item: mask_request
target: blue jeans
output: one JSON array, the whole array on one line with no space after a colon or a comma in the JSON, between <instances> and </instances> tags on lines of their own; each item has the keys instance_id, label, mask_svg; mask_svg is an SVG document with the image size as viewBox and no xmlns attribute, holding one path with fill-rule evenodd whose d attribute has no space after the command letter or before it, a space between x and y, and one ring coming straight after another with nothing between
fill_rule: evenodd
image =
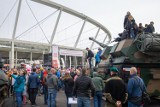
<instances>
[{"instance_id":1,"label":"blue jeans","mask_svg":"<svg viewBox=\"0 0 160 107\"><path fill-rule=\"evenodd\" d=\"M134 34L134 30L132 28L130 31L130 37L133 39L135 39L136 35Z\"/></svg>"},{"instance_id":2,"label":"blue jeans","mask_svg":"<svg viewBox=\"0 0 160 107\"><path fill-rule=\"evenodd\" d=\"M22 92L16 92L16 96L17 106L20 107L22 106Z\"/></svg>"},{"instance_id":3,"label":"blue jeans","mask_svg":"<svg viewBox=\"0 0 160 107\"><path fill-rule=\"evenodd\" d=\"M128 107L144 107L142 106L138 106L128 101Z\"/></svg>"},{"instance_id":4,"label":"blue jeans","mask_svg":"<svg viewBox=\"0 0 160 107\"><path fill-rule=\"evenodd\" d=\"M57 90L53 89L48 89L48 107L56 107L56 100Z\"/></svg>"},{"instance_id":5,"label":"blue jeans","mask_svg":"<svg viewBox=\"0 0 160 107\"><path fill-rule=\"evenodd\" d=\"M43 86L43 90L44 98L44 104L47 104L48 94L47 90L48 92L47 86Z\"/></svg>"},{"instance_id":6,"label":"blue jeans","mask_svg":"<svg viewBox=\"0 0 160 107\"><path fill-rule=\"evenodd\" d=\"M103 97L102 91L97 91L95 92L94 101L94 107L101 107L102 105L102 95Z\"/></svg>"},{"instance_id":7,"label":"blue jeans","mask_svg":"<svg viewBox=\"0 0 160 107\"><path fill-rule=\"evenodd\" d=\"M88 97L77 97L77 101L78 105L77 107L90 107L90 98Z\"/></svg>"},{"instance_id":8,"label":"blue jeans","mask_svg":"<svg viewBox=\"0 0 160 107\"><path fill-rule=\"evenodd\" d=\"M88 60L90 69L92 68L92 58L91 56Z\"/></svg>"}]
</instances>

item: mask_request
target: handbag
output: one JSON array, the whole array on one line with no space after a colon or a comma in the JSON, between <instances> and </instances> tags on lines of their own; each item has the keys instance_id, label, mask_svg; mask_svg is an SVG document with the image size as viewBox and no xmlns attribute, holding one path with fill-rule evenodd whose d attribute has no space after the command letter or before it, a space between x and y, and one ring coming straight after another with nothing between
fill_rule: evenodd
<instances>
[{"instance_id":1,"label":"handbag","mask_svg":"<svg viewBox=\"0 0 160 107\"><path fill-rule=\"evenodd\" d=\"M138 85L142 92L142 102L143 104L147 103L151 103L151 100L149 95L145 90L144 92L142 88L139 83ZM135 79L137 82L139 81L135 78Z\"/></svg>"},{"instance_id":2,"label":"handbag","mask_svg":"<svg viewBox=\"0 0 160 107\"><path fill-rule=\"evenodd\" d=\"M142 98L140 97L131 97L129 101L135 105L140 106L142 105Z\"/></svg>"},{"instance_id":3,"label":"handbag","mask_svg":"<svg viewBox=\"0 0 160 107\"><path fill-rule=\"evenodd\" d=\"M142 103L145 103L143 104L147 103L151 103L151 100L148 93L144 91L142 94Z\"/></svg>"}]
</instances>

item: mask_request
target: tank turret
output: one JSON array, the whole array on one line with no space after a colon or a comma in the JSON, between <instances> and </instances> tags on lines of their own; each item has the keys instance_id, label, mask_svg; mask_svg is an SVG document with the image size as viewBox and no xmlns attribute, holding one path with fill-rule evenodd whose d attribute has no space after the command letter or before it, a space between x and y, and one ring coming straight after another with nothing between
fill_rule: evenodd
<instances>
[{"instance_id":1,"label":"tank turret","mask_svg":"<svg viewBox=\"0 0 160 107\"><path fill-rule=\"evenodd\" d=\"M142 52L151 56L158 56L156 57L160 56L160 34L156 34L146 33L142 33L144 34L139 34L135 40L135 44L137 45L137 49Z\"/></svg>"},{"instance_id":2,"label":"tank turret","mask_svg":"<svg viewBox=\"0 0 160 107\"><path fill-rule=\"evenodd\" d=\"M108 56L107 59L101 61L99 65L99 68L105 68L102 70L105 70L109 68L111 66L115 66L119 69L121 78L127 83L129 78L129 71L132 66L133 66L137 67L138 71L138 75L143 79L147 88L148 93L152 96L160 96L160 85L159 87L160 79L160 34L156 34L145 33L137 35L137 36L135 40L131 39L124 39L120 41L116 44L111 47L109 48L111 49L105 49L109 47L104 44L103 44L92 38L91 40L97 43L101 46L104 47L104 50L102 50L107 52L102 54L104 55L102 56Z\"/></svg>"},{"instance_id":3,"label":"tank turret","mask_svg":"<svg viewBox=\"0 0 160 107\"><path fill-rule=\"evenodd\" d=\"M91 40L95 42L100 45L100 46L104 48L108 47L108 45L101 43L92 37L89 37L89 40Z\"/></svg>"}]
</instances>

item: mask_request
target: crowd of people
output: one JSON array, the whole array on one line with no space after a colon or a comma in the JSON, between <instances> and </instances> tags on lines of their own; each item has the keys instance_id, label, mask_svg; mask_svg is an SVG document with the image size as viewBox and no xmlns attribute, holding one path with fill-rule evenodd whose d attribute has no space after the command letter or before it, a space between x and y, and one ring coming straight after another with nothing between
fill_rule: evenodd
<instances>
[{"instance_id":1,"label":"crowd of people","mask_svg":"<svg viewBox=\"0 0 160 107\"><path fill-rule=\"evenodd\" d=\"M110 68L110 77L103 81L102 75L100 71L93 72L93 75L90 75L92 71L93 65L92 60L95 54L88 48L86 48L87 52L87 60L89 64L89 68L82 68L80 67L76 69L74 67L66 69L67 68L55 68L51 67L41 68L43 67L38 68L35 66L32 67L32 69L19 69L13 68L7 72L10 82L9 89L9 93L16 96L17 107L21 107L30 101L32 106L36 106L36 99L37 95L42 95L43 93L44 99L44 104L50 107L56 107L57 102L56 100L58 91L60 90L64 91L66 96L67 102L67 107L72 107L68 100L69 98L73 98L74 101L77 97L77 107L91 107L90 99L93 97L94 107L102 107L102 98L104 94L106 100L105 107L142 107L144 102L142 102L142 93L146 91L145 85L143 81L137 74L137 70L135 67L131 67L130 72L130 78L127 84L118 75L120 71L114 66ZM125 30L122 35L126 32L129 35L128 38L135 38L138 33L148 32L149 33L153 33L155 30L153 25L154 23L150 21L150 24L143 27L141 22L138 27L135 20L129 11L128 11L124 21L124 28ZM101 60L100 54L101 55L103 51L99 48L95 56L95 67L97 67Z\"/></svg>"},{"instance_id":2,"label":"crowd of people","mask_svg":"<svg viewBox=\"0 0 160 107\"><path fill-rule=\"evenodd\" d=\"M131 68L130 71L131 78L129 80L127 85L119 76L119 70L115 67L111 67L110 70L110 77L104 81L101 77L101 73L99 71L93 73L93 77L91 79L90 74L90 69L85 68L81 68L75 69L74 68L68 69L45 68L40 68L32 67L31 72L26 69L21 69L19 70L15 68L8 71L8 75L11 81L10 88L10 94L13 95L15 94L18 107L22 107L24 105L29 101L30 101L32 106L36 106L36 99L37 95L39 95L43 94L44 98L44 104L48 106L49 107L57 107L56 102L57 94L59 90L63 90L66 96L67 102L67 107L71 107L71 105L68 101L69 98L73 98L73 101L76 97L77 99L77 107L91 107L90 97L91 98L93 98L94 106L95 107L102 107L102 98L104 94L106 98L106 100L105 107L122 107L126 106L126 102L128 101L128 107L140 107L144 106L142 101L139 106L134 101L140 98L141 101L142 92L147 90L146 89L143 81L137 74L137 69L134 67ZM139 87L140 85L141 89Z\"/></svg>"},{"instance_id":3,"label":"crowd of people","mask_svg":"<svg viewBox=\"0 0 160 107\"><path fill-rule=\"evenodd\" d=\"M121 33L119 33L119 35L122 40L128 38L135 39L138 34L147 33L153 33L155 32L154 23L152 20L149 24L145 24L145 26L142 25L142 23L139 23L139 25L137 25L136 21L130 12L128 11L126 15L125 15L123 27L124 27L124 31Z\"/></svg>"}]
</instances>

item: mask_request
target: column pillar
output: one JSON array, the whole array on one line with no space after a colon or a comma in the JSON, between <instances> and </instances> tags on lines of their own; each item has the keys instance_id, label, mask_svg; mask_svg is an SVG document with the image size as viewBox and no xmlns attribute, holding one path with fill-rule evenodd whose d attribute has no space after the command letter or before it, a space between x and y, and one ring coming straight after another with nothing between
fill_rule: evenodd
<instances>
[{"instance_id":1,"label":"column pillar","mask_svg":"<svg viewBox=\"0 0 160 107\"><path fill-rule=\"evenodd\" d=\"M32 52L30 52L30 66L32 63L31 64L32 61Z\"/></svg>"},{"instance_id":2,"label":"column pillar","mask_svg":"<svg viewBox=\"0 0 160 107\"><path fill-rule=\"evenodd\" d=\"M12 40L11 45L11 51L9 53L9 58L10 56L9 60L10 64L10 68L14 68L14 42Z\"/></svg>"},{"instance_id":3,"label":"column pillar","mask_svg":"<svg viewBox=\"0 0 160 107\"><path fill-rule=\"evenodd\" d=\"M16 56L15 60L16 62L15 63L15 67L17 67L17 50L15 54L16 54L15 58Z\"/></svg>"},{"instance_id":4,"label":"column pillar","mask_svg":"<svg viewBox=\"0 0 160 107\"><path fill-rule=\"evenodd\" d=\"M66 61L67 57L66 59L67 56L65 54L65 68L66 66Z\"/></svg>"},{"instance_id":5,"label":"column pillar","mask_svg":"<svg viewBox=\"0 0 160 107\"><path fill-rule=\"evenodd\" d=\"M77 57L75 55L75 65L77 69Z\"/></svg>"}]
</instances>

